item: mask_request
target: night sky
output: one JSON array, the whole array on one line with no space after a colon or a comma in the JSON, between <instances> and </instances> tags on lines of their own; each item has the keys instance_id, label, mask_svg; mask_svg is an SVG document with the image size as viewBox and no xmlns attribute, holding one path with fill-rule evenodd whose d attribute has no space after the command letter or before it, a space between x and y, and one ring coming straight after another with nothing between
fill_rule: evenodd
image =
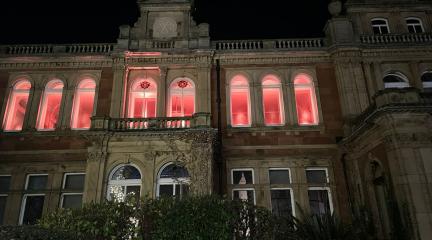
<instances>
[{"instance_id":1,"label":"night sky","mask_svg":"<svg viewBox=\"0 0 432 240\"><path fill-rule=\"evenodd\" d=\"M34 0L29 2L16 0L5 3L9 0L1 0L0 7L1 11L0 18L0 44L54 43L116 42L118 34L118 26L125 24L133 25L139 16L136 0L117 0L115 4L107 0L76 0L40 1ZM329 16L327 9L328 0L268 0L258 1L236 0L196 0L194 18L197 23L206 22L210 24L211 37L213 40L226 39L284 38L318 37L323 35L323 28Z\"/></svg>"}]
</instances>

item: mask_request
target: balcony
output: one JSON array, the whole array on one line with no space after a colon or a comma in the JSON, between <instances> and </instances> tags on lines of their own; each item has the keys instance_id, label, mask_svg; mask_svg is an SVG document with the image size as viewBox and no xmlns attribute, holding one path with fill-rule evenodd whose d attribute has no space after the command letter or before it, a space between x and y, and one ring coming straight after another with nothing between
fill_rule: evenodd
<instances>
[{"instance_id":1,"label":"balcony","mask_svg":"<svg viewBox=\"0 0 432 240\"><path fill-rule=\"evenodd\" d=\"M0 54L17 56L22 55L26 56L31 55L39 55L62 54L92 54L90 55L99 54L108 54L112 52L114 48L114 44L108 43L102 43L98 44L71 44L61 45L45 44L23 45L6 45L0 46Z\"/></svg>"},{"instance_id":2,"label":"balcony","mask_svg":"<svg viewBox=\"0 0 432 240\"><path fill-rule=\"evenodd\" d=\"M118 132L147 131L170 130L178 130L196 128L210 128L211 126L209 113L196 113L190 117L169 117L147 118L121 118L99 117L97 116L92 118L91 127L91 131L107 131Z\"/></svg>"},{"instance_id":3,"label":"balcony","mask_svg":"<svg viewBox=\"0 0 432 240\"><path fill-rule=\"evenodd\" d=\"M308 39L288 39L250 40L242 40L220 41L216 41L212 42L212 47L219 51L244 51L267 50L312 50L319 49L324 47L324 40L320 38L312 38Z\"/></svg>"}]
</instances>

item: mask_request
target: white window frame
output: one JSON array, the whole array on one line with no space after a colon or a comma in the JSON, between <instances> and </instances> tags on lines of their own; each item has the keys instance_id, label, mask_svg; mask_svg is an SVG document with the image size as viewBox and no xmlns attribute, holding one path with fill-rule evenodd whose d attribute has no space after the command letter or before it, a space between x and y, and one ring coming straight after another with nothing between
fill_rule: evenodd
<instances>
[{"instance_id":1,"label":"white window frame","mask_svg":"<svg viewBox=\"0 0 432 240\"><path fill-rule=\"evenodd\" d=\"M84 180L86 174L84 173L65 173L63 178L62 187L62 191L64 191L66 190L65 187L67 176L82 175L84 175ZM83 196L83 191L82 193L72 192L62 192L61 195L60 205L59 206L60 208L64 208L63 206L64 196L67 195L79 195ZM82 187L84 188L84 186ZM84 189L82 190L84 191Z\"/></svg>"},{"instance_id":2,"label":"white window frame","mask_svg":"<svg viewBox=\"0 0 432 240\"><path fill-rule=\"evenodd\" d=\"M230 80L229 87L229 104L230 114L229 119L230 117L230 123L231 127L236 128L238 128L251 127L252 125L251 100L251 88L249 79L246 76L239 74L233 76ZM240 89L240 90L245 89L247 90L247 99L248 111L248 115L249 123L246 125L233 125L233 121L232 102L232 90L234 89ZM232 80L238 76L240 76L245 78L247 82L247 86L234 86L234 88L233 89Z\"/></svg>"},{"instance_id":3,"label":"white window frame","mask_svg":"<svg viewBox=\"0 0 432 240\"><path fill-rule=\"evenodd\" d=\"M237 191L253 191L253 193L254 203L252 204L256 205L256 193L254 188L233 188L232 191L232 200L234 200L234 192Z\"/></svg>"},{"instance_id":4,"label":"white window frame","mask_svg":"<svg viewBox=\"0 0 432 240\"><path fill-rule=\"evenodd\" d=\"M254 169L252 168L234 168L232 169L231 170L231 184L239 186L242 186L237 183L234 183L234 178L233 173L236 171L252 171L252 183L246 184L244 185L248 185L255 184L255 178Z\"/></svg>"},{"instance_id":5,"label":"white window frame","mask_svg":"<svg viewBox=\"0 0 432 240\"><path fill-rule=\"evenodd\" d=\"M291 169L289 168L269 168L268 170L268 174L269 184L274 185L276 185L274 184L271 184L270 173L270 171L283 171L287 170L289 175L289 183L287 184L276 184L277 185L290 185L292 184L292 180Z\"/></svg>"},{"instance_id":6,"label":"white window frame","mask_svg":"<svg viewBox=\"0 0 432 240\"><path fill-rule=\"evenodd\" d=\"M263 118L265 127L266 126L281 126L285 125L285 111L283 93L281 80L277 77L273 75L268 75L263 78L261 82L262 90L262 95L263 97L264 95L264 89L278 89L279 91L279 103L280 107L279 112L280 110L281 123L279 124L267 124L265 121L265 112L264 101L264 97L262 99ZM280 82L278 84L264 85L263 83L264 81L267 77L275 79Z\"/></svg>"},{"instance_id":7,"label":"white window frame","mask_svg":"<svg viewBox=\"0 0 432 240\"><path fill-rule=\"evenodd\" d=\"M43 132L46 131L55 131L57 127L61 124L62 115L61 113L63 102L65 86L65 82L62 80L58 79L55 79L48 81L45 86L44 90L42 93L41 99L38 110L37 116L36 127L37 131ZM43 128L39 128L39 125L44 122L45 122L46 116L46 109L44 113L41 112L45 106L47 99L47 95L51 93L61 93L60 105L59 109L58 118L56 124L53 128L47 129ZM63 86L61 89L54 89L48 88L49 84L54 83L56 82L61 82Z\"/></svg>"},{"instance_id":8,"label":"white window frame","mask_svg":"<svg viewBox=\"0 0 432 240\"><path fill-rule=\"evenodd\" d=\"M294 106L296 119L298 126L318 126L322 121L320 111L320 109L318 105L317 88L314 86L316 85L313 77L310 73L304 72L300 72L296 74L295 74L293 79L292 81L294 93ZM296 89L310 89L311 93L312 114L313 114L316 121L315 123L300 123L298 118L298 114L296 96ZM309 78L310 83L306 84L302 83L298 84L295 83L296 79L302 75L304 75Z\"/></svg>"},{"instance_id":9,"label":"white window frame","mask_svg":"<svg viewBox=\"0 0 432 240\"><path fill-rule=\"evenodd\" d=\"M330 209L330 213L333 214L334 210L332 196L331 192L330 187L308 187L308 191L311 190L311 191L318 190L326 190L328 195L329 205ZM308 203L310 206L310 200L308 195Z\"/></svg>"},{"instance_id":10,"label":"white window frame","mask_svg":"<svg viewBox=\"0 0 432 240\"><path fill-rule=\"evenodd\" d=\"M270 188L270 205L272 210L273 208L272 209L272 204L271 191L274 190L288 190L290 191L291 203L292 210L292 214L295 218L296 214L295 203L294 192L292 188L290 187L279 187L281 188L276 187L274 188Z\"/></svg>"},{"instance_id":11,"label":"white window frame","mask_svg":"<svg viewBox=\"0 0 432 240\"><path fill-rule=\"evenodd\" d=\"M26 179L25 187L25 191L27 191L29 181L30 177L35 176L47 176L47 185L48 183L48 175L50 174L43 173L41 174L27 174ZM33 189L32 191L34 191Z\"/></svg>"},{"instance_id":12,"label":"white window frame","mask_svg":"<svg viewBox=\"0 0 432 240\"><path fill-rule=\"evenodd\" d=\"M383 81L385 90L386 89L391 88L406 88L410 87L409 79L402 73L400 72L391 72L386 74L385 74L382 81ZM386 76L393 76L401 78L404 82L387 82L389 83L384 82L384 78L388 77Z\"/></svg>"},{"instance_id":13,"label":"white window frame","mask_svg":"<svg viewBox=\"0 0 432 240\"><path fill-rule=\"evenodd\" d=\"M109 175L107 186L106 195L107 200L112 200L110 194L110 187L113 186L118 186L125 187L125 191L126 191L128 186L139 186L140 188L140 196L142 193L142 188L143 188L142 184L142 180L143 176L141 171L138 166L137 166L133 164L120 164L112 169ZM111 180L113 175L116 171L122 167L129 166L129 165L135 168L140 172L141 178L139 179L119 180Z\"/></svg>"},{"instance_id":14,"label":"white window frame","mask_svg":"<svg viewBox=\"0 0 432 240\"><path fill-rule=\"evenodd\" d=\"M197 93L196 85L194 81L192 79L185 77L177 77L172 81L168 87L168 110L167 112L169 117L172 117L172 97L175 93L182 96L182 107L181 105L182 111L182 116L179 117L184 117L184 93L192 93L194 98L194 105L193 114L196 113ZM173 84L178 82L182 80L185 80L192 85L193 89L187 89L185 90L172 88Z\"/></svg>"},{"instance_id":15,"label":"white window frame","mask_svg":"<svg viewBox=\"0 0 432 240\"><path fill-rule=\"evenodd\" d=\"M307 183L310 184L326 184L330 183L328 168L326 167L307 167L305 170L305 174L307 170L308 171L320 171L324 170L326 175L326 183Z\"/></svg>"},{"instance_id":16,"label":"white window frame","mask_svg":"<svg viewBox=\"0 0 432 240\"><path fill-rule=\"evenodd\" d=\"M432 81L430 82L426 82L422 81L422 83L423 89L427 89L432 88ZM422 73L421 78L422 78L424 74L432 74L432 71L426 71Z\"/></svg>"},{"instance_id":17,"label":"white window frame","mask_svg":"<svg viewBox=\"0 0 432 240\"><path fill-rule=\"evenodd\" d=\"M10 108L13 103L12 102L13 98L15 94L25 93L28 94L27 101L26 109L25 110L24 117L25 118L28 112L29 110L29 101L31 96L31 92L33 87L33 84L29 79L25 78L24 79L20 79L15 82L12 86L11 90L9 91L9 95L6 101L6 106L3 117L2 127L2 131L7 132L19 132L23 131L24 126L25 122L25 119L23 121L23 123L21 127L23 129L19 130L6 130L6 123L10 120L7 120L11 117L10 114ZM16 85L20 83L21 82L26 82L30 83L30 89L26 90L20 89L15 89Z\"/></svg>"},{"instance_id":18,"label":"white window frame","mask_svg":"<svg viewBox=\"0 0 432 240\"><path fill-rule=\"evenodd\" d=\"M409 32L409 28L410 26L413 27L414 31L414 32L411 33L413 34L417 34L426 32L425 31L423 25L423 23L421 19L417 17L407 17L406 19L405 17L405 22L408 30ZM420 26L420 27L422 31L423 32L416 32L416 26ZM408 23L409 20L416 20L419 22L417 23Z\"/></svg>"},{"instance_id":19,"label":"white window frame","mask_svg":"<svg viewBox=\"0 0 432 240\"><path fill-rule=\"evenodd\" d=\"M83 193L62 193L61 196L60 204L59 206L60 208L64 208L63 204L64 202L64 196L76 196L78 195L83 196Z\"/></svg>"},{"instance_id":20,"label":"white window frame","mask_svg":"<svg viewBox=\"0 0 432 240\"><path fill-rule=\"evenodd\" d=\"M179 181L175 181L174 179L170 178L162 178L160 177L164 169L169 166L175 164L174 162L171 162L166 164L161 167L157 176L156 185L156 197L160 197L160 187L161 185L165 185L172 186L173 188L173 196L176 196L176 189L175 189L177 185L183 185L183 182L185 185L189 185L190 183L190 177L188 178L178 178ZM184 167L186 170L186 171L188 170Z\"/></svg>"},{"instance_id":21,"label":"white window frame","mask_svg":"<svg viewBox=\"0 0 432 240\"><path fill-rule=\"evenodd\" d=\"M24 194L23 197L21 205L19 219L19 223L17 224L21 225L23 224L23 220L25 209L27 198L27 197L32 196L43 196L44 198L44 206L45 204L45 198L46 194L36 193L32 194ZM42 209L43 207L42 211L43 213L44 207L43 205Z\"/></svg>"},{"instance_id":22,"label":"white window frame","mask_svg":"<svg viewBox=\"0 0 432 240\"><path fill-rule=\"evenodd\" d=\"M78 172L74 173L72 172L70 173L64 173L64 175L62 185L62 190L65 190L65 187L67 176L82 175L84 175L84 179L86 174L83 172Z\"/></svg>"},{"instance_id":23,"label":"white window frame","mask_svg":"<svg viewBox=\"0 0 432 240\"><path fill-rule=\"evenodd\" d=\"M378 34L390 34L391 32L389 27L388 20L385 18L372 18L374 19L370 19L372 20L370 21L373 33L375 34L374 29L376 27L380 28L379 29L379 31L380 33ZM375 21L383 21L386 23L384 24L376 24L372 23ZM382 29L383 27L387 28L387 32L389 33L382 33Z\"/></svg>"},{"instance_id":24,"label":"white window frame","mask_svg":"<svg viewBox=\"0 0 432 240\"><path fill-rule=\"evenodd\" d=\"M73 128L72 125L78 115L74 112L76 111L75 106L78 100L77 99L78 93L83 93L81 92L89 93L93 92L94 93L93 106L92 116L94 115L95 109L95 104L97 96L96 94L97 84L94 78L84 78L79 81L74 93L74 96L72 102L72 109L71 113L70 124L71 130L89 130L89 128ZM93 89L79 88L80 85L83 81L87 81L85 80L90 80L94 82L95 86L95 88Z\"/></svg>"}]
</instances>

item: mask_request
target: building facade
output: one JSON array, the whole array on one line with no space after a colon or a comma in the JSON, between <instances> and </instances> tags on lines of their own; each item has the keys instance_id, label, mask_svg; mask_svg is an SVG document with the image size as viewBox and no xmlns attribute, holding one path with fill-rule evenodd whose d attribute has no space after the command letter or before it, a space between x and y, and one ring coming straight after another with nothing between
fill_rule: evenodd
<instances>
[{"instance_id":1,"label":"building facade","mask_svg":"<svg viewBox=\"0 0 432 240\"><path fill-rule=\"evenodd\" d=\"M133 27L121 26L117 43L98 44L42 45L16 45L0 46L0 115L0 224L33 224L43 214L60 207L79 207L84 203L123 199L135 196L154 198L167 195L221 194L234 199L243 199L268 208L278 215L299 215L300 208L315 213L334 212L347 221L366 212L373 222L380 240L404 234L411 239L430 239L432 235L432 86L432 1L420 0L348 0L344 5L339 1L331 1L328 8L333 17L326 23L324 38L211 41L208 24L196 24L191 17L191 2L187 0L139 0L140 17Z\"/></svg>"}]
</instances>

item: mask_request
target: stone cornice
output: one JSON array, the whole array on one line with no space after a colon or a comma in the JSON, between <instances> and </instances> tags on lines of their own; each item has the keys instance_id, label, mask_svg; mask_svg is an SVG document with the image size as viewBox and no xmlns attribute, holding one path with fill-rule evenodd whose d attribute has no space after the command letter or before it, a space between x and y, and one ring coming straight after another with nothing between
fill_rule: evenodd
<instances>
[{"instance_id":1,"label":"stone cornice","mask_svg":"<svg viewBox=\"0 0 432 240\"><path fill-rule=\"evenodd\" d=\"M264 52L256 53L258 52L232 53L220 53L216 54L215 59L219 59L222 65L243 64L305 64L316 63L331 62L331 58L327 51L300 51L296 52L292 51L293 52Z\"/></svg>"},{"instance_id":2,"label":"stone cornice","mask_svg":"<svg viewBox=\"0 0 432 240\"><path fill-rule=\"evenodd\" d=\"M0 69L60 69L69 68L73 69L82 68L93 68L112 67L113 63L111 57L107 57L78 57L64 58L42 57L16 57L6 58L0 59Z\"/></svg>"}]
</instances>

